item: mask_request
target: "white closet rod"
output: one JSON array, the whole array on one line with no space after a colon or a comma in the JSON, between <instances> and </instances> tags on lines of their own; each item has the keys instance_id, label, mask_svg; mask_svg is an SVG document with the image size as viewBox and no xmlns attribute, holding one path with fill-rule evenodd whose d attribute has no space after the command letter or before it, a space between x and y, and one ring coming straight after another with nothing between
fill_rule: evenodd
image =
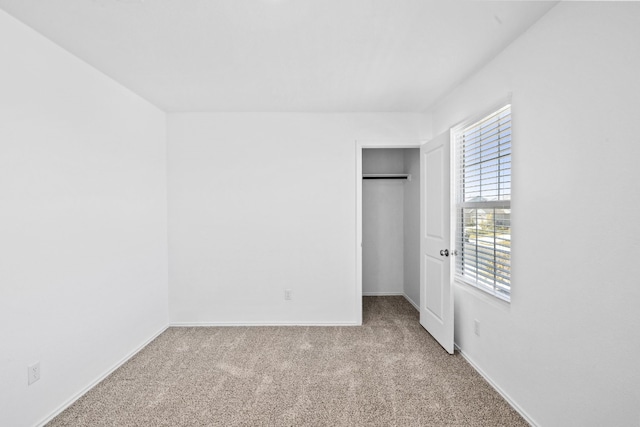
<instances>
[{"instance_id":1,"label":"white closet rod","mask_svg":"<svg viewBox=\"0 0 640 427\"><path fill-rule=\"evenodd\" d=\"M363 174L363 179L406 179L411 182L411 175L409 174Z\"/></svg>"}]
</instances>

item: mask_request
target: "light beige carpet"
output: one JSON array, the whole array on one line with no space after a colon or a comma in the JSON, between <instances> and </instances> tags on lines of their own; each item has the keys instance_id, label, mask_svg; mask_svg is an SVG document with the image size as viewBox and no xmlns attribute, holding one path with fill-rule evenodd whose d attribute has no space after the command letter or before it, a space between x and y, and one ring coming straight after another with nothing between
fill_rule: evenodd
<instances>
[{"instance_id":1,"label":"light beige carpet","mask_svg":"<svg viewBox=\"0 0 640 427\"><path fill-rule=\"evenodd\" d=\"M364 325L360 327L232 327L170 328L124 365L52 421L49 426L383 426L527 426L526 422L458 355L449 356L419 324L417 311L403 297L364 297Z\"/></svg>"}]
</instances>

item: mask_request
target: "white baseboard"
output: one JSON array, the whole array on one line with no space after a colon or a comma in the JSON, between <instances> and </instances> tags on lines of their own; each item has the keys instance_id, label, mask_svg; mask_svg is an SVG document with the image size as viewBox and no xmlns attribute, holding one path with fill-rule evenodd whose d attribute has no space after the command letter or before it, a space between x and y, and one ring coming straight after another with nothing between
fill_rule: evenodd
<instances>
[{"instance_id":1,"label":"white baseboard","mask_svg":"<svg viewBox=\"0 0 640 427\"><path fill-rule=\"evenodd\" d=\"M524 419L527 422L533 427L537 427L538 425L529 414L528 414L503 390L463 351L457 344L453 344L455 348L470 365L492 386Z\"/></svg>"},{"instance_id":2,"label":"white baseboard","mask_svg":"<svg viewBox=\"0 0 640 427\"><path fill-rule=\"evenodd\" d=\"M410 298L405 294L403 294L404 298L418 311L420 311L419 306L418 304L417 304Z\"/></svg>"},{"instance_id":3,"label":"white baseboard","mask_svg":"<svg viewBox=\"0 0 640 427\"><path fill-rule=\"evenodd\" d=\"M402 292L363 292L362 295L365 296L401 296L405 294Z\"/></svg>"},{"instance_id":4,"label":"white baseboard","mask_svg":"<svg viewBox=\"0 0 640 427\"><path fill-rule=\"evenodd\" d=\"M114 365L84 388L61 405L45 418L35 425L39 427L43 426L48 423L70 406L81 397L102 381L134 356L151 342L164 332L168 327L164 326L150 338L148 339Z\"/></svg>"},{"instance_id":5,"label":"white baseboard","mask_svg":"<svg viewBox=\"0 0 640 427\"><path fill-rule=\"evenodd\" d=\"M211 322L173 322L169 324L169 327L241 327L278 326L320 326L318 327L327 326L355 326L360 325L356 322L299 322L283 321L281 322L265 321L239 322L227 321L215 321Z\"/></svg>"}]
</instances>

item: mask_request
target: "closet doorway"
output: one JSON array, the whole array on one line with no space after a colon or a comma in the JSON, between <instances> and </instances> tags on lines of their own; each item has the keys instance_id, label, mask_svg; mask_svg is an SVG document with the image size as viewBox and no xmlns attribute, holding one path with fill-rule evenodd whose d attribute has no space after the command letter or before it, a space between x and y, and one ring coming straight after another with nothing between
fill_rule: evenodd
<instances>
[{"instance_id":1,"label":"closet doorway","mask_svg":"<svg viewBox=\"0 0 640 427\"><path fill-rule=\"evenodd\" d=\"M356 319L358 324L362 324L362 295L402 295L420 311L420 323L442 346L450 354L454 354L454 319L452 258L456 253L449 247L453 241L451 215L451 133L447 131L424 144L390 145L356 143L356 272Z\"/></svg>"},{"instance_id":2,"label":"closet doorway","mask_svg":"<svg viewBox=\"0 0 640 427\"><path fill-rule=\"evenodd\" d=\"M356 155L358 156L357 174L358 238L357 258L358 284L361 288L360 296L402 295L418 310L420 301L420 141L401 145L383 144L358 144ZM362 298L358 298L358 321L362 321Z\"/></svg>"}]
</instances>

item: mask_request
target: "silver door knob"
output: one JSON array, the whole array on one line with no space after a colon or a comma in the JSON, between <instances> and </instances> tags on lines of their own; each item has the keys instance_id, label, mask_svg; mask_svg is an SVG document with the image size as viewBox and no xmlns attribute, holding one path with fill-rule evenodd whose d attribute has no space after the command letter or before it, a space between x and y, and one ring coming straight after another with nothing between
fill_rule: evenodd
<instances>
[{"instance_id":1,"label":"silver door knob","mask_svg":"<svg viewBox=\"0 0 640 427\"><path fill-rule=\"evenodd\" d=\"M445 250L441 250L440 253L441 256L447 256L447 257L449 256L449 252L448 249L443 249Z\"/></svg>"}]
</instances>

